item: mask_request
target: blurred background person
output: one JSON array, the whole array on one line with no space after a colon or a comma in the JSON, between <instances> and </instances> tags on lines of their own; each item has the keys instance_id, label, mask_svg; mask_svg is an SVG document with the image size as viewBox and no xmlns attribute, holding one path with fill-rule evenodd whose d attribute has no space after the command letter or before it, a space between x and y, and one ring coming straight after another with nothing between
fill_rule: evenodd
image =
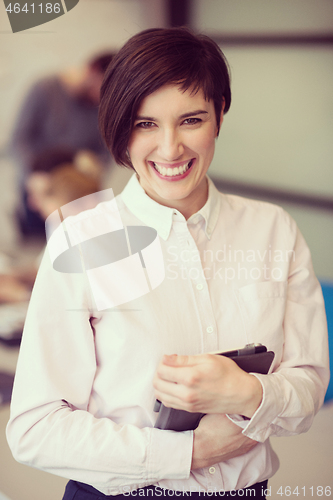
<instances>
[{"instance_id":1,"label":"blurred background person","mask_svg":"<svg viewBox=\"0 0 333 500\"><path fill-rule=\"evenodd\" d=\"M59 161L66 158L66 153L62 150L49 152L49 156L45 153L37 157L33 166L33 171L28 174L25 185L27 196L27 206L44 220L52 213L68 203L98 192L101 188L101 165L92 153L83 151L78 152L70 161ZM41 259L41 253L30 266L11 266L7 259L7 267L4 257L2 261L2 267L0 271L0 342L10 345L15 345L20 342L23 325L31 292ZM83 209L88 208L83 203Z\"/></svg>"},{"instance_id":2,"label":"blurred background person","mask_svg":"<svg viewBox=\"0 0 333 500\"><path fill-rule=\"evenodd\" d=\"M75 153L72 151L64 149L55 149L46 151L37 156L32 164L30 172L26 178L24 184L24 188L27 206L30 213L30 224L33 227L36 234L41 227L42 234L45 235L45 220L47 216L43 201L49 203L49 197L51 192L55 189L52 185L54 181L55 172L60 166L74 164L75 170L87 176L93 184L92 187L102 185L104 165L96 154L88 150L81 150ZM69 183L68 187L63 181L63 194L64 204L82 196L80 189L81 185L78 186L78 196L75 197L75 192L71 176L68 177ZM61 199L60 188L56 192L56 197L58 201Z\"/></svg>"},{"instance_id":3,"label":"blurred background person","mask_svg":"<svg viewBox=\"0 0 333 500\"><path fill-rule=\"evenodd\" d=\"M17 213L20 229L23 235L44 234L44 221L27 205L27 192L25 188L25 181L34 164L36 157L48 151L57 149L66 150L69 157L80 150L87 150L96 155L101 163L105 165L110 162L110 157L102 142L98 128L98 110L100 87L106 70L114 55L111 51L98 55L92 59L83 68L71 68L58 75L54 75L37 81L29 91L18 114L11 141L11 152L18 169L19 190L21 198Z\"/></svg>"},{"instance_id":4,"label":"blurred background person","mask_svg":"<svg viewBox=\"0 0 333 500\"><path fill-rule=\"evenodd\" d=\"M31 173L26 184L29 206L34 208L41 215L44 220L52 213L68 203L86 196L94 194L100 190L100 184L101 180L98 171L98 165L94 166L92 161L89 166L89 161L86 157L83 151L75 159L75 164L68 163L57 166L51 172L35 171ZM90 208L83 205L82 209ZM96 167L96 171L92 169Z\"/></svg>"}]
</instances>

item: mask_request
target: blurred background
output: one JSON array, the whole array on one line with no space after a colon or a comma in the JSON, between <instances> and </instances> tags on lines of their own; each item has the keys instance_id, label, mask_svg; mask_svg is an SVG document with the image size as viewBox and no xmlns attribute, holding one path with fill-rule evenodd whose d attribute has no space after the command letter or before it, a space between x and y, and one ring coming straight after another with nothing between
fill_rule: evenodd
<instances>
[{"instance_id":1,"label":"blurred background","mask_svg":"<svg viewBox=\"0 0 333 500\"><path fill-rule=\"evenodd\" d=\"M99 54L117 51L132 35L146 28L186 25L215 39L223 50L230 64L232 79L232 106L224 120L210 174L221 191L273 202L283 206L296 220L311 250L316 273L322 284L328 316L331 350L333 343L333 139L333 0L80 0L77 6L64 15L46 24L13 34L2 3L0 10L0 273L15 275L20 271L20 285L0 279L0 494L0 500L56 500L62 498L66 480L17 464L12 458L5 439L4 430L9 414L10 387L18 354L20 325L24 317L29 286L24 269L33 269L44 244L43 236L22 230L17 214L22 200L22 172L11 150L14 131L18 128L23 104L30 89L39 81L51 75L70 74L71 68L84 68L87 62ZM272 442L280 458L281 468L271 481L272 491L271 498L281 498L277 490L288 496L288 485L303 498L316 498L321 496L319 487L333 487L333 389L331 383L324 406L307 434L290 438L274 438ZM112 187L116 195L120 192L131 174L113 164L112 159L101 156L92 160L87 168L101 187ZM45 172L39 174L29 186L45 187ZM65 162L75 169L80 162L71 157ZM13 301L1 297L6 290L12 290Z\"/></svg>"}]
</instances>

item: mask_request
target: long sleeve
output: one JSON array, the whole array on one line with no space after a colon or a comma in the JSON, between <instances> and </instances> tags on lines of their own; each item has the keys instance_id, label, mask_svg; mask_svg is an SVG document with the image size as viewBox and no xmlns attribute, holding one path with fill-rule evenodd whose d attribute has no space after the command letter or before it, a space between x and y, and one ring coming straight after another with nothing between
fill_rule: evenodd
<instances>
[{"instance_id":1,"label":"long sleeve","mask_svg":"<svg viewBox=\"0 0 333 500\"><path fill-rule=\"evenodd\" d=\"M314 274L309 250L295 223L287 216L290 231L286 237L295 239L290 259L289 274L286 285L286 295L283 325L284 339L282 357L273 373L266 375L255 374L262 384L263 390L263 400L258 410L248 423L243 422L245 435L263 443L269 436L286 436L306 432L310 427L314 417L323 403L329 380L328 339L324 303L320 285Z\"/></svg>"},{"instance_id":2,"label":"long sleeve","mask_svg":"<svg viewBox=\"0 0 333 500\"><path fill-rule=\"evenodd\" d=\"M192 450L192 433L179 434L131 424L120 424L107 417L98 418L91 413L90 402L92 387L100 369L96 359L95 331L92 326L90 301L83 274L64 274L53 271L47 251L37 278L28 313L17 369L11 408L11 416L7 429L7 438L15 458L19 461L49 472L91 484L105 493L119 492L125 487L149 485L163 478L183 479L189 476Z\"/></svg>"}]
</instances>

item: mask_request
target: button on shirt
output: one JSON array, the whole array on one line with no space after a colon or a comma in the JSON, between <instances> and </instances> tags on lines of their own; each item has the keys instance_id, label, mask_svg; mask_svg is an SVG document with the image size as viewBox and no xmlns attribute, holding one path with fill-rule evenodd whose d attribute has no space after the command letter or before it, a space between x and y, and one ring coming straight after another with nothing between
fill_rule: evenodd
<instances>
[{"instance_id":1,"label":"button on shirt","mask_svg":"<svg viewBox=\"0 0 333 500\"><path fill-rule=\"evenodd\" d=\"M54 270L47 250L38 274L27 317L18 364L7 435L14 456L20 461L50 472L89 484L106 494L124 493L150 484L181 491L196 491L240 489L271 477L278 469L278 460L269 443L269 436L287 436L306 431L322 403L328 382L327 330L321 290L313 272L309 251L293 220L280 208L270 204L219 193L209 179L209 198L204 207L187 220L176 210L160 205L147 196L134 175L116 202L124 226L149 226L157 231L164 260L165 276L161 284L140 297L112 308L97 310L86 274L62 273ZM190 470L194 432L177 432L155 429L153 377L163 354L195 354L236 349L253 342L263 344L276 353L270 375L256 375L263 386L263 401L253 417L248 421L237 415L229 415L242 432L260 443L248 453L206 469ZM110 281L100 272L98 286L103 293L114 292L120 283ZM92 213L110 216L110 202L98 206ZM89 213L78 216L89 222Z\"/></svg>"}]
</instances>

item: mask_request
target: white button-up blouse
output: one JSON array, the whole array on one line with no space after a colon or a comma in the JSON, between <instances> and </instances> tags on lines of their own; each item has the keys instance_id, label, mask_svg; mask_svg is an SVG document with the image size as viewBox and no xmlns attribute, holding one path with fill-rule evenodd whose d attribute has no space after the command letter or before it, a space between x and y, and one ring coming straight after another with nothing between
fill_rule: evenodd
<instances>
[{"instance_id":1,"label":"white button-up blouse","mask_svg":"<svg viewBox=\"0 0 333 500\"><path fill-rule=\"evenodd\" d=\"M107 300L109 296L117 297L122 285L123 267L118 279L107 272L109 264L99 267L94 279L90 272L74 273L55 270L47 250L38 274L28 312L17 369L7 433L9 443L16 460L46 471L92 485L105 494L119 494L151 484L180 491L216 491L240 489L271 477L278 468L278 460L268 441L270 436L287 436L307 431L323 401L329 377L326 321L321 289L313 271L309 250L294 221L279 206L219 193L209 179L209 199L202 209L187 220L176 210L160 205L147 196L134 175L116 201L123 227L148 226L156 230L159 243L153 252L163 255L156 267L147 265L144 271L149 288L136 291L130 275L124 299L117 305ZM248 453L209 468L190 471L193 440L193 432L177 432L155 429L153 376L163 354L194 354L240 348L252 342L265 344L276 355L269 375L257 375L263 387L263 401L253 417L245 421L236 415L229 415L247 435L260 443ZM83 225L112 217L111 202L104 202L91 211L84 212L75 217ZM147 264L152 255L141 253Z\"/></svg>"}]
</instances>

